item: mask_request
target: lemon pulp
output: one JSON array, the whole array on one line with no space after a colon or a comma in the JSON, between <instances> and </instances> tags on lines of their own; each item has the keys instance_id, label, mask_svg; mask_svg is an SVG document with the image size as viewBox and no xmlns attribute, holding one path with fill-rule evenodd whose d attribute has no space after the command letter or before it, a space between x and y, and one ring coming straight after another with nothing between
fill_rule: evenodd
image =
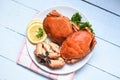
<instances>
[{"instance_id":1,"label":"lemon pulp","mask_svg":"<svg viewBox=\"0 0 120 80\"><path fill-rule=\"evenodd\" d=\"M27 37L30 42L34 44L36 44L40 42L42 42L47 38L47 34L45 32L43 28L42 22L38 20L35 20L29 23L26 31ZM36 35L38 34L39 29L40 27L43 31L43 36L42 36L38 38Z\"/></svg>"}]
</instances>

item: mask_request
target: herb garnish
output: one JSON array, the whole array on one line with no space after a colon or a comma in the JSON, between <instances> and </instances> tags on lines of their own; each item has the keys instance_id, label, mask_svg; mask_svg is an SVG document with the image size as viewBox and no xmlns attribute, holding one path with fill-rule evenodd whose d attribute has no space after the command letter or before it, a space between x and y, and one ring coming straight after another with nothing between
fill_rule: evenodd
<instances>
[{"instance_id":1,"label":"herb garnish","mask_svg":"<svg viewBox=\"0 0 120 80\"><path fill-rule=\"evenodd\" d=\"M38 30L36 37L39 38L43 36L43 29L41 28L39 28L39 32Z\"/></svg>"},{"instance_id":2,"label":"herb garnish","mask_svg":"<svg viewBox=\"0 0 120 80\"><path fill-rule=\"evenodd\" d=\"M72 15L74 16L71 17L71 21L78 25L80 24L82 18L80 14L78 12Z\"/></svg>"},{"instance_id":3,"label":"herb garnish","mask_svg":"<svg viewBox=\"0 0 120 80\"><path fill-rule=\"evenodd\" d=\"M92 25L88 22L81 22L80 25L79 29L81 30L85 28L86 27L88 27L91 32L94 33L92 27L91 28Z\"/></svg>"},{"instance_id":4,"label":"herb garnish","mask_svg":"<svg viewBox=\"0 0 120 80\"><path fill-rule=\"evenodd\" d=\"M92 25L88 22L83 22L81 21L82 17L78 12L72 15L74 16L71 17L71 21L75 23L75 25L76 23L78 27L79 25L79 30L85 29L85 27L88 27L91 32L94 33L92 27Z\"/></svg>"}]
</instances>

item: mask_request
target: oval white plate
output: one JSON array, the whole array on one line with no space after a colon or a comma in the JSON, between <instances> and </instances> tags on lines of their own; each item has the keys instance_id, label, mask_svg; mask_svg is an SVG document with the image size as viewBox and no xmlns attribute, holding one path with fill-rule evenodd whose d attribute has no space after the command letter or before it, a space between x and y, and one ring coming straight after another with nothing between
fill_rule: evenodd
<instances>
[{"instance_id":1,"label":"oval white plate","mask_svg":"<svg viewBox=\"0 0 120 80\"><path fill-rule=\"evenodd\" d=\"M78 62L74 64L65 64L65 66L63 68L59 69L55 69L55 70L48 68L48 67L41 64L37 62L35 58L34 51L36 47L36 46L32 44L27 40L27 49L29 54L31 58L37 66L46 71L51 73L58 74L66 74L77 70L84 66L88 61L90 58L92 54L91 53L85 57L85 58ZM71 17L74 13L79 12L80 13L82 17L82 21L88 21L87 18L82 14L84 13L82 13L78 10L75 9L71 7L63 6L58 6L54 7L47 9L41 13L40 14L40 19L43 20L49 12L50 12L55 9L56 10L65 16L69 17L70 19Z\"/></svg>"}]
</instances>

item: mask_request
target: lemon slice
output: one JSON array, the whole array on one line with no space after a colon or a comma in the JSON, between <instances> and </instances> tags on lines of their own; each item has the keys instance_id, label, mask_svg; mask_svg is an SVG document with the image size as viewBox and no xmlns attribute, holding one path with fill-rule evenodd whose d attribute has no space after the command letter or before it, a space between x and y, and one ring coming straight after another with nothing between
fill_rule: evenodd
<instances>
[{"instance_id":1,"label":"lemon slice","mask_svg":"<svg viewBox=\"0 0 120 80\"><path fill-rule=\"evenodd\" d=\"M31 25L36 24L42 24L42 21L38 20L32 20L28 25L28 29Z\"/></svg>"},{"instance_id":2,"label":"lemon slice","mask_svg":"<svg viewBox=\"0 0 120 80\"><path fill-rule=\"evenodd\" d=\"M42 25L42 22L38 20L35 20L29 23L26 32L27 37L30 42L34 44L37 44L37 43L42 42L47 38L47 35L44 30L44 32L43 25ZM39 30L42 30L42 34L39 32ZM41 34L40 37L39 34ZM38 35L38 36L37 35Z\"/></svg>"}]
</instances>

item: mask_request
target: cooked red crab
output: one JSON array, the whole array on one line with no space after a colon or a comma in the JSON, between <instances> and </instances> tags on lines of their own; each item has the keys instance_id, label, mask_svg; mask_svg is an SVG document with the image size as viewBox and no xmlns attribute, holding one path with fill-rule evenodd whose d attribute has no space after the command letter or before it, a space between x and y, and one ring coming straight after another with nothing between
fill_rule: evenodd
<instances>
[{"instance_id":1,"label":"cooked red crab","mask_svg":"<svg viewBox=\"0 0 120 80\"><path fill-rule=\"evenodd\" d=\"M85 29L79 31L77 26L69 20L70 19L62 15L55 10L51 11L53 12L50 12L44 20L43 23L44 28L47 34L51 41L55 42L56 43L61 45L60 53L61 53L62 58L64 58L64 60L68 63L72 63L76 62L80 60L90 53L90 52L94 47L96 43L96 42L94 34L90 32L90 31L87 27L87 25Z\"/></svg>"},{"instance_id":2,"label":"cooked red crab","mask_svg":"<svg viewBox=\"0 0 120 80\"><path fill-rule=\"evenodd\" d=\"M89 55L89 53L94 47L96 43L95 39L94 34L90 32L88 28L86 28L86 29L75 32L66 39L62 44L60 52L62 56L65 60L67 63L74 63L80 60L86 56L88 53Z\"/></svg>"},{"instance_id":3,"label":"cooked red crab","mask_svg":"<svg viewBox=\"0 0 120 80\"><path fill-rule=\"evenodd\" d=\"M51 41L52 41L60 45L61 45L61 44L69 35L73 33L73 26L77 26L76 25L72 23L69 19L69 18L66 17L62 15L55 10L51 11L53 12L50 12L44 20L43 23L44 29L46 32Z\"/></svg>"}]
</instances>

